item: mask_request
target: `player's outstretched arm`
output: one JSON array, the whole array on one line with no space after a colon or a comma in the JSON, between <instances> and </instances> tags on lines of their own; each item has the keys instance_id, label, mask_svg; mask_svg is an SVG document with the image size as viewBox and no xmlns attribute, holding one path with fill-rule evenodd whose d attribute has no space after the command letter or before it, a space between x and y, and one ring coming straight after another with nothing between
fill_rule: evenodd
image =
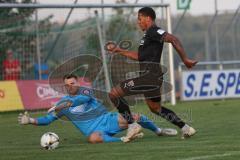
<instances>
[{"instance_id":1,"label":"player's outstretched arm","mask_svg":"<svg viewBox=\"0 0 240 160\"><path fill-rule=\"evenodd\" d=\"M165 33L164 38L164 42L166 42L171 43L179 55L181 59L187 68L189 68L189 69L195 66L197 62L196 60L192 60L188 58L182 45L178 38L171 34L167 33Z\"/></svg>"},{"instance_id":2,"label":"player's outstretched arm","mask_svg":"<svg viewBox=\"0 0 240 160\"><path fill-rule=\"evenodd\" d=\"M116 43L112 42L107 42L105 45L105 50L106 50L110 53L115 53L120 54L129 58L133 60L138 60L138 53L134 51L130 51L119 48Z\"/></svg>"}]
</instances>

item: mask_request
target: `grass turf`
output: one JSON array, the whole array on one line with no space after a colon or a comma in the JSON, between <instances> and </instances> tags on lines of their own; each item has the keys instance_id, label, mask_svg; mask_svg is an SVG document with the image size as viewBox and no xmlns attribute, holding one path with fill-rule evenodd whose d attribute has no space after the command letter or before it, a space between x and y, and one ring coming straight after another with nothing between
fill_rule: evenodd
<instances>
[{"instance_id":1,"label":"grass turf","mask_svg":"<svg viewBox=\"0 0 240 160\"><path fill-rule=\"evenodd\" d=\"M43 126L39 127L30 125L24 126L17 125L17 118L18 112L0 113L0 160L7 160L11 159L24 160L28 159L35 160L55 159L60 160L85 160L92 159L96 160L100 159L109 160L127 159L142 160L154 159L169 160L198 160L202 159L221 160L235 160L240 158L240 140L239 136L240 130L239 124L240 100L219 100L216 101L179 102L176 107L166 105L177 113L198 130L197 134L192 138L184 140L180 140L180 134L176 137L158 137L149 131L144 130L145 135L143 139L140 139L127 144L120 143L92 144L88 144L86 140L74 126L68 122L60 120L55 122L48 126ZM56 132L60 138L60 146L55 150L47 151L40 148L40 138L42 134L49 131ZM162 119L151 114L145 105L142 104L132 109L136 112L143 113L155 121L159 126L166 127L175 127ZM35 117L44 114L38 113L31 113Z\"/></svg>"}]
</instances>

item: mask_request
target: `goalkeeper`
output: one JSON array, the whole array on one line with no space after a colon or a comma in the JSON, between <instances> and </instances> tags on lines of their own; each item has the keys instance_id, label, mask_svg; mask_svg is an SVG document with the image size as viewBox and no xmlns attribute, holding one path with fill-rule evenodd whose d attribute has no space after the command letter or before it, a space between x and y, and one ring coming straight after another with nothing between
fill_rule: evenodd
<instances>
[{"instance_id":1,"label":"goalkeeper","mask_svg":"<svg viewBox=\"0 0 240 160\"><path fill-rule=\"evenodd\" d=\"M82 87L79 86L77 76L72 74L63 76L64 84L67 91L68 95L64 97L53 107L48 110L48 114L46 116L35 118L31 118L26 112L23 114L20 113L18 119L19 124L31 124L40 126L47 125L60 118L64 116L74 124L82 133L83 134L88 137L88 142L92 143L111 142L118 142L116 141L128 142L135 139L144 136L140 129L136 134L135 130L134 132L128 131L128 134L124 137L114 137L114 135L128 128L128 123L120 114L116 113L108 112L105 107L105 106L98 102L95 97L93 97L91 89ZM144 128L148 129L152 131L158 135L164 135L173 136L177 134L177 130L168 128L164 129L158 128L153 122L143 115L134 115L135 120Z\"/></svg>"}]
</instances>

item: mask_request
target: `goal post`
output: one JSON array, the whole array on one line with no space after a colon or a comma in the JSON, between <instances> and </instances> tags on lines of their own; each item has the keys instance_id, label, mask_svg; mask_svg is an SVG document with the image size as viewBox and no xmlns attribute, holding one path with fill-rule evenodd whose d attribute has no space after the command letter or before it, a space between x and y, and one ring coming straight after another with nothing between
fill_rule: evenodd
<instances>
[{"instance_id":1,"label":"goal post","mask_svg":"<svg viewBox=\"0 0 240 160\"><path fill-rule=\"evenodd\" d=\"M115 8L113 9L122 8L138 8L147 6L154 7L160 7L164 9L165 9L167 26L167 31L172 34L171 17L170 4L155 3L141 4L36 4L24 3L20 4L10 3L1 3L0 6L0 10L6 8L15 8L36 9L69 9L73 8L96 9ZM170 100L172 105L176 104L175 86L174 69L174 62L173 49L171 45L169 43L168 48L168 60L169 74L170 82L172 86L172 90L170 94L171 99ZM106 57L102 56L103 63L107 64L108 63ZM105 86L109 86L110 82L109 81L109 77L106 77L107 82L105 83L109 83ZM104 72L108 72L106 65L104 65L105 67L103 68ZM108 73L104 73L105 76L109 76ZM105 42L107 40L100 40L101 42ZM99 39L100 38L104 37L101 35L99 35ZM98 25L98 30L100 30L99 26ZM98 33L103 33L99 31L98 31ZM102 53L102 49L101 47L101 51ZM109 89L109 87L106 88Z\"/></svg>"}]
</instances>

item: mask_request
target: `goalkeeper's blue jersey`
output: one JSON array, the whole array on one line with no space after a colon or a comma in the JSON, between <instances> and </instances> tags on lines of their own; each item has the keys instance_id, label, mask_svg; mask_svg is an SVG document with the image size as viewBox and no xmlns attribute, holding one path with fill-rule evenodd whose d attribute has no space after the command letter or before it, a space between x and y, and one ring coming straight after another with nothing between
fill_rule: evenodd
<instances>
[{"instance_id":1,"label":"goalkeeper's blue jersey","mask_svg":"<svg viewBox=\"0 0 240 160\"><path fill-rule=\"evenodd\" d=\"M83 134L87 136L93 132L98 126L100 121L106 116L103 115L108 114L108 112L104 105L99 102L93 95L92 90L87 88L81 87L79 90L79 94L75 96L66 96L64 97L58 102L56 106L65 102L68 101L72 102L72 106L61 109L58 113L49 113L48 115L51 122L63 116L67 117L67 119L71 121Z\"/></svg>"}]
</instances>

